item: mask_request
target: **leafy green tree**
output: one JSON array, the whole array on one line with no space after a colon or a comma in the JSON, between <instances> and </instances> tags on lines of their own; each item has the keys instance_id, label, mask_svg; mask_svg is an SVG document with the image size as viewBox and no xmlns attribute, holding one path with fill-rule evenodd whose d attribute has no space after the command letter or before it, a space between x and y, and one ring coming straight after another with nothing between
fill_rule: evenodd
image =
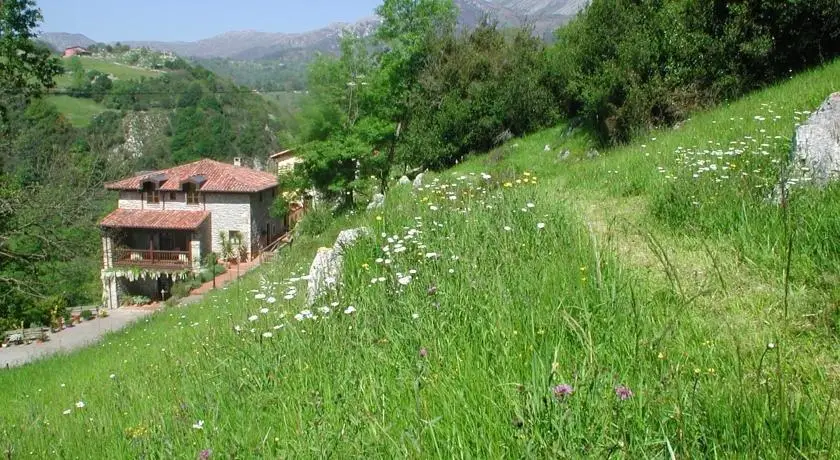
<instances>
[{"instance_id":1,"label":"leafy green tree","mask_svg":"<svg viewBox=\"0 0 840 460\"><path fill-rule=\"evenodd\" d=\"M62 72L62 67L58 59L52 56L48 48L37 44L35 31L42 18L40 11L36 8L33 0L2 0L0 4L0 113L0 130L3 126L3 117L8 107L8 98L21 97L25 100L42 93L46 89L54 86L54 77Z\"/></svg>"},{"instance_id":2,"label":"leafy green tree","mask_svg":"<svg viewBox=\"0 0 840 460\"><path fill-rule=\"evenodd\" d=\"M382 23L376 33L376 38L386 49L380 59L380 80L376 85L383 93L379 98L382 111L380 118L390 120L395 127L392 141L387 150L386 163L392 165L397 161L398 133L405 130L411 122L411 117L416 99L410 97L417 92L419 78L437 37L448 36L454 33L457 11L452 0L387 0L375 10L382 19ZM405 156L402 159L404 163L411 157Z\"/></svg>"}]
</instances>

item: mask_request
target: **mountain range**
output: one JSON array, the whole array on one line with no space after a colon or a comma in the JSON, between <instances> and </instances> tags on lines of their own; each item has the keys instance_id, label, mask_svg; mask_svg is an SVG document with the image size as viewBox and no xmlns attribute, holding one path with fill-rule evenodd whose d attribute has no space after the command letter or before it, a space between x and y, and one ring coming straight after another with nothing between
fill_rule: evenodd
<instances>
[{"instance_id":1,"label":"mountain range","mask_svg":"<svg viewBox=\"0 0 840 460\"><path fill-rule=\"evenodd\" d=\"M229 32L209 38L191 42L133 41L121 41L133 47L145 47L162 51L170 51L181 56L195 58L225 58L237 60L286 59L304 58L317 51L336 52L342 32L347 30L365 37L373 32L380 22L378 17L368 17L351 24L339 23L305 33L273 33L247 30ZM554 29L567 22L588 4L590 0L454 0L460 12L459 22L462 26L472 27L486 17L497 19L502 25L513 26L525 24L533 25L535 34L548 38ZM88 46L97 42L81 34L59 33L43 33L40 39L59 50L72 46Z\"/></svg>"}]
</instances>

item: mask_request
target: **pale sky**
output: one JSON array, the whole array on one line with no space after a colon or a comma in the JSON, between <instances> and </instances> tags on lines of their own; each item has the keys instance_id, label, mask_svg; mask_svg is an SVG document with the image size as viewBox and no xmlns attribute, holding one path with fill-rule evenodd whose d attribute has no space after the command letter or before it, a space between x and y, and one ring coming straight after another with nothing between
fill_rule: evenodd
<instances>
[{"instance_id":1,"label":"pale sky","mask_svg":"<svg viewBox=\"0 0 840 460\"><path fill-rule=\"evenodd\" d=\"M309 31L336 22L353 22L370 15L382 0L155 0L35 0L45 18L40 30L44 32L58 32L81 33L96 41L108 42L138 40L193 41L230 31L245 30L292 33Z\"/></svg>"}]
</instances>

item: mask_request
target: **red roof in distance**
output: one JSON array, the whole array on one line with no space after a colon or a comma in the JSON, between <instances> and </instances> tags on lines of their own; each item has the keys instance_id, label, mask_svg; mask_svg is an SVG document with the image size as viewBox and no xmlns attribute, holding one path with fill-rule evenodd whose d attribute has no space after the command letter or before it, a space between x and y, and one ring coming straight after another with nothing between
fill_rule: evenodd
<instances>
[{"instance_id":1,"label":"red roof in distance","mask_svg":"<svg viewBox=\"0 0 840 460\"><path fill-rule=\"evenodd\" d=\"M253 193L276 187L278 183L275 175L208 159L204 159L195 162L163 170L148 173L106 184L106 189L113 190L142 190L144 182L158 182L160 191L180 191L184 183L191 182L199 184L199 190L205 192Z\"/></svg>"},{"instance_id":2,"label":"red roof in distance","mask_svg":"<svg viewBox=\"0 0 840 460\"><path fill-rule=\"evenodd\" d=\"M169 211L124 209L120 208L105 217L100 223L101 227L116 228L128 228L174 230L194 230L200 227L211 214L205 211Z\"/></svg>"}]
</instances>

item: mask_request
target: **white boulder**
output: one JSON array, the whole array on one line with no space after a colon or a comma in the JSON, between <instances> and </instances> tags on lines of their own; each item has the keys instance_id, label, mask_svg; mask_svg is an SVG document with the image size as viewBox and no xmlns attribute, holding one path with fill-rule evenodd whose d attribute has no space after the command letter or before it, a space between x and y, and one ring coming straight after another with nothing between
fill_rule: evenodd
<instances>
[{"instance_id":1,"label":"white boulder","mask_svg":"<svg viewBox=\"0 0 840 460\"><path fill-rule=\"evenodd\" d=\"M371 210L381 208L384 204L385 199L385 195L378 193L372 197L371 202L367 205L367 210Z\"/></svg>"},{"instance_id":2,"label":"white boulder","mask_svg":"<svg viewBox=\"0 0 840 460\"><path fill-rule=\"evenodd\" d=\"M797 128L793 145L791 179L801 181L810 175L810 181L822 187L833 180L840 178L840 91L830 95L817 111L813 113L805 123Z\"/></svg>"},{"instance_id":3,"label":"white boulder","mask_svg":"<svg viewBox=\"0 0 840 460\"><path fill-rule=\"evenodd\" d=\"M338 236L333 248L320 248L317 253L310 267L308 279L307 301L310 306L328 290L335 289L339 281L343 263L343 253L345 249L351 247L359 238L370 233L370 229L362 227L342 231Z\"/></svg>"},{"instance_id":4,"label":"white boulder","mask_svg":"<svg viewBox=\"0 0 840 460\"><path fill-rule=\"evenodd\" d=\"M413 182L413 187L415 188L419 188L423 186L423 180L424 174L420 172L415 178Z\"/></svg>"}]
</instances>

